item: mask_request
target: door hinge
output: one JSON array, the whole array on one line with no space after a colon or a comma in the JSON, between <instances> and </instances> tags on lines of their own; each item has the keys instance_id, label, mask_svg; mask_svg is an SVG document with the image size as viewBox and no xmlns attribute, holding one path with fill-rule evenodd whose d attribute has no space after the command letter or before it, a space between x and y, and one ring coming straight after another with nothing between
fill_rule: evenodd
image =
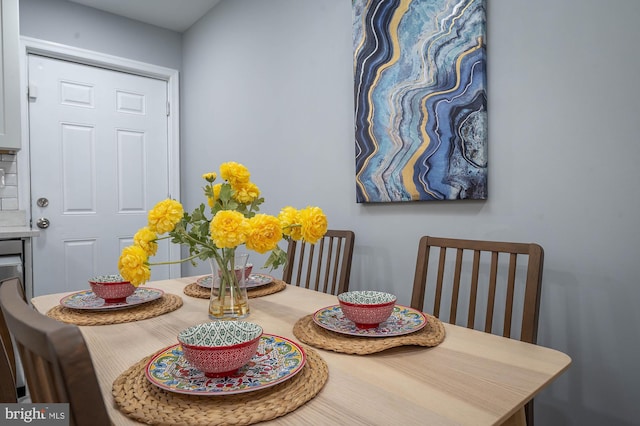
<instances>
[{"instance_id":1,"label":"door hinge","mask_svg":"<svg viewBox=\"0 0 640 426\"><path fill-rule=\"evenodd\" d=\"M166 107L166 115L169 116L170 116L170 104L171 103L167 102Z\"/></svg>"},{"instance_id":2,"label":"door hinge","mask_svg":"<svg viewBox=\"0 0 640 426\"><path fill-rule=\"evenodd\" d=\"M37 85L34 84L30 82L27 88L27 96L29 100L36 100L38 95L38 90Z\"/></svg>"}]
</instances>

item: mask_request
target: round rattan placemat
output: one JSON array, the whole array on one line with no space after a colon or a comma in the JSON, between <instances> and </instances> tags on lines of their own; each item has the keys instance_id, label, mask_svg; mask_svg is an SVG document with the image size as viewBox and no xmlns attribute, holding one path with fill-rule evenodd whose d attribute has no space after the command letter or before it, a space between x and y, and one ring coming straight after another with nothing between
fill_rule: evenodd
<instances>
[{"instance_id":1,"label":"round rattan placemat","mask_svg":"<svg viewBox=\"0 0 640 426\"><path fill-rule=\"evenodd\" d=\"M129 308L110 311L96 311L78 310L65 307L58 305L50 309L46 315L54 319L67 323L83 326L117 324L152 318L173 311L179 308L183 305L182 297L172 294L165 293L162 297L156 300Z\"/></svg>"},{"instance_id":2,"label":"round rattan placemat","mask_svg":"<svg viewBox=\"0 0 640 426\"><path fill-rule=\"evenodd\" d=\"M302 370L291 379L269 388L252 392L222 396L200 396L175 393L160 389L147 380L145 373L146 365L151 356L144 358L120 375L113 383L112 394L120 411L129 417L146 424L176 425L180 424L197 425L221 425L225 424L248 425L276 418L293 411L316 396L328 379L328 368L324 360L312 348L305 348L306 363Z\"/></svg>"},{"instance_id":3,"label":"round rattan placemat","mask_svg":"<svg viewBox=\"0 0 640 426\"><path fill-rule=\"evenodd\" d=\"M427 324L420 330L406 335L390 337L362 337L343 334L324 329L316 324L313 320L312 315L308 315L298 320L295 324L293 330L294 335L301 341L309 345L320 348L342 353L363 355L375 353L394 347L409 345L432 347L441 343L445 337L445 330L441 321L433 316L426 314Z\"/></svg>"},{"instance_id":4,"label":"round rattan placemat","mask_svg":"<svg viewBox=\"0 0 640 426\"><path fill-rule=\"evenodd\" d=\"M284 290L286 287L286 282L275 279L272 283L247 290L247 294L249 298L254 298L269 295ZM185 295L198 298L210 299L211 289L201 286L196 283L186 285L183 291Z\"/></svg>"}]
</instances>

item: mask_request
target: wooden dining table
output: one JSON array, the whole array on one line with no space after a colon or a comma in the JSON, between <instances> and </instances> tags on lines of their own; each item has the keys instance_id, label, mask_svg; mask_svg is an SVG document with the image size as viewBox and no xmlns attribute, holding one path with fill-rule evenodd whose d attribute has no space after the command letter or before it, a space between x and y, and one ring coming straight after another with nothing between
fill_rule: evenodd
<instances>
[{"instance_id":1,"label":"wooden dining table","mask_svg":"<svg viewBox=\"0 0 640 426\"><path fill-rule=\"evenodd\" d=\"M521 410L523 405L565 371L571 363L570 357L559 351L453 325L443 324L447 336L436 347L402 346L367 355L353 355L315 348L328 367L329 377L321 391L312 399L290 413L263 423L283 425L320 424L379 425L490 425L501 424ZM184 295L183 288L195 281L196 277L147 282L146 286L181 296L184 304L177 310L149 319L112 325L79 326L88 345L109 414L115 425L139 424L120 411L112 395L112 385L119 375L141 359L177 342L177 333L190 326L208 321L208 300ZM300 342L293 333L293 326L299 319L320 309L338 303L336 296L287 285L285 289L274 294L250 299L250 314L246 320L262 325L265 332ZM67 293L37 296L31 300L36 309L44 313L58 304Z\"/></svg>"}]
</instances>

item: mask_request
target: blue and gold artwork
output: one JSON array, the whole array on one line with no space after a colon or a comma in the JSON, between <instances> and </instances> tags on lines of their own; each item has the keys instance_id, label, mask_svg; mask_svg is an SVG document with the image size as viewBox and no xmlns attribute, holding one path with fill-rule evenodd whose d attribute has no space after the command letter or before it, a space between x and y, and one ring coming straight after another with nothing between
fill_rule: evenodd
<instances>
[{"instance_id":1,"label":"blue and gold artwork","mask_svg":"<svg viewBox=\"0 0 640 426\"><path fill-rule=\"evenodd\" d=\"M354 79L357 201L361 203L432 200L487 199L487 120L486 97L486 25L485 0L353 0Z\"/></svg>"}]
</instances>

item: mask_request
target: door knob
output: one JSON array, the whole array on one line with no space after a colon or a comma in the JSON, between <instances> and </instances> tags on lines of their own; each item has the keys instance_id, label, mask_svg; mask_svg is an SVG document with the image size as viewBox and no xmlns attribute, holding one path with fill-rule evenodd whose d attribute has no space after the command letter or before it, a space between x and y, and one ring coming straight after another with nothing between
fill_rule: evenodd
<instances>
[{"instance_id":1,"label":"door knob","mask_svg":"<svg viewBox=\"0 0 640 426\"><path fill-rule=\"evenodd\" d=\"M46 218L39 218L36 223L39 228L44 229L48 228L50 224L50 221Z\"/></svg>"}]
</instances>

